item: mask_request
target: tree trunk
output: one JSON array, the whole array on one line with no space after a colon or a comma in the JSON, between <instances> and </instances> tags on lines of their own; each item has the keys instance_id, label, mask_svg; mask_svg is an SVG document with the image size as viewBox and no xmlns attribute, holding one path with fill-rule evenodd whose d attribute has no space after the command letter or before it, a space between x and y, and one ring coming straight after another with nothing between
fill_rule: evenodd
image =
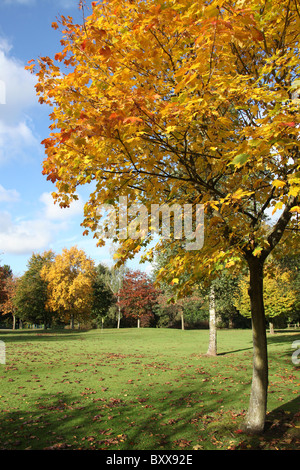
<instances>
[{"instance_id":1,"label":"tree trunk","mask_svg":"<svg viewBox=\"0 0 300 470\"><path fill-rule=\"evenodd\" d=\"M184 315L181 311L181 329L184 330L185 329L184 322Z\"/></svg>"},{"instance_id":2,"label":"tree trunk","mask_svg":"<svg viewBox=\"0 0 300 470\"><path fill-rule=\"evenodd\" d=\"M70 329L72 329L73 331L74 327L74 316L72 313L70 320Z\"/></svg>"},{"instance_id":3,"label":"tree trunk","mask_svg":"<svg viewBox=\"0 0 300 470\"><path fill-rule=\"evenodd\" d=\"M269 322L269 326L270 334L275 334L274 329L274 324L271 322Z\"/></svg>"},{"instance_id":4,"label":"tree trunk","mask_svg":"<svg viewBox=\"0 0 300 470\"><path fill-rule=\"evenodd\" d=\"M120 327L121 311L121 309L119 305L118 306L118 312L117 325L117 329L121 328ZM119 304L119 295L118 293L118 297L117 300Z\"/></svg>"},{"instance_id":5,"label":"tree trunk","mask_svg":"<svg viewBox=\"0 0 300 470\"><path fill-rule=\"evenodd\" d=\"M209 343L208 350L206 354L210 356L216 356L217 354L217 340L216 321L215 300L215 295L213 287L212 286L210 290L209 303Z\"/></svg>"},{"instance_id":6,"label":"tree trunk","mask_svg":"<svg viewBox=\"0 0 300 470\"><path fill-rule=\"evenodd\" d=\"M266 335L266 325L263 298L263 267L264 261L258 258L252 256L247 259L250 271L250 283L249 292L251 308L253 344L253 370L252 383L249 407L245 423L245 431L252 434L261 433L264 429L267 404L268 372L267 342Z\"/></svg>"},{"instance_id":7,"label":"tree trunk","mask_svg":"<svg viewBox=\"0 0 300 470\"><path fill-rule=\"evenodd\" d=\"M140 328L140 319L138 316L137 323L137 328Z\"/></svg>"},{"instance_id":8,"label":"tree trunk","mask_svg":"<svg viewBox=\"0 0 300 470\"><path fill-rule=\"evenodd\" d=\"M17 329L16 328L16 317L17 316L13 315L13 330Z\"/></svg>"}]
</instances>

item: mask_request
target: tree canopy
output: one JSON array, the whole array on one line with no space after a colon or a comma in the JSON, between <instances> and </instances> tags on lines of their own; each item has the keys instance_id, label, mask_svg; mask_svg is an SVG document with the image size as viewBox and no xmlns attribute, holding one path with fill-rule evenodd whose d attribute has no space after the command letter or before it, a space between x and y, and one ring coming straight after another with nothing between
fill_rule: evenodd
<instances>
[{"instance_id":1,"label":"tree canopy","mask_svg":"<svg viewBox=\"0 0 300 470\"><path fill-rule=\"evenodd\" d=\"M254 346L253 376L247 430L260 431L264 425L268 376L263 295L263 264L270 253L281 243L281 251L292 246L297 236L300 182L299 159L299 67L299 44L300 14L297 0L273 0L269 2L258 0L213 0L209 2L202 0L144 0L137 2L129 0L108 0L103 2L92 2L93 11L81 24L75 24L70 16L53 23L54 29L62 28L62 49L53 58L41 57L36 65L32 62L27 68L36 70L38 81L36 88L40 102L52 106L50 135L44 139L46 156L43 172L57 187L55 199L63 206L68 206L75 197L78 186L94 182L94 188L85 207L83 225L87 234L90 229L96 236L100 217L99 206L106 203L117 204L119 196L126 196L130 203L143 203L150 214L151 204L203 204L205 211L205 245L198 251L185 250L184 244L160 274L170 281L178 279L178 289L183 292L193 286L200 274L215 275L224 267L233 267L242 261L248 265L250 273L250 296ZM119 253L121 262L132 256L151 240L152 233L149 229L142 240L123 237ZM276 222L266 223L267 216L271 213L277 217ZM190 275L187 280L182 274L188 271Z\"/></svg>"},{"instance_id":2,"label":"tree canopy","mask_svg":"<svg viewBox=\"0 0 300 470\"><path fill-rule=\"evenodd\" d=\"M90 315L93 304L93 281L95 277L95 268L94 261L87 257L84 251L72 246L70 249L63 249L62 254L57 255L52 263L43 267L40 274L42 279L47 282L47 298L46 307L51 311L57 312L63 321L70 321L71 328L74 328L74 320L79 322Z\"/></svg>"},{"instance_id":3,"label":"tree canopy","mask_svg":"<svg viewBox=\"0 0 300 470\"><path fill-rule=\"evenodd\" d=\"M45 327L51 323L52 312L47 307L47 282L42 278L41 273L42 268L49 265L53 262L55 255L53 251L49 250L41 254L39 253L33 253L27 264L27 270L19 279L16 286L16 290L14 299L14 303L17 313L18 318L25 322L25 321L39 324L40 322L44 323Z\"/></svg>"}]
</instances>

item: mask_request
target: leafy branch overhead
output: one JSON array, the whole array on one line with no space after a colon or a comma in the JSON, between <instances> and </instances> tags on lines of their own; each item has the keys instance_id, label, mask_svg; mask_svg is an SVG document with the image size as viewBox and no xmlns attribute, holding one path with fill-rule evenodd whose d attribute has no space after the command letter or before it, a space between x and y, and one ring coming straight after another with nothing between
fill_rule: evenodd
<instances>
[{"instance_id":1,"label":"leafy branch overhead","mask_svg":"<svg viewBox=\"0 0 300 470\"><path fill-rule=\"evenodd\" d=\"M43 57L27 67L36 72L39 101L52 107L50 135L43 140L46 156L42 171L56 186L55 199L63 206L68 206L80 185L93 183L89 200L85 206L83 223L84 233L93 232L96 238L99 219L98 205L117 203L120 196L126 195L130 203L143 203L150 213L150 205L156 203L203 204L205 209L205 243L200 251L185 251L182 247L159 274L167 282L176 281L183 296L202 275L210 278L226 268L236 269L244 262L249 268L252 327L255 339L252 388L247 428L254 432L261 430L264 424L268 370L263 297L263 269L265 260L279 245L281 252L296 245L299 236L298 215L300 211L299 122L299 50L300 8L297 0L273 0L265 3L260 0L219 1L183 0L179 3L174 0L108 0L92 3L93 10L81 25L73 22L72 18L63 16L52 26L62 32L61 49L53 58ZM119 264L132 257L152 240L149 232L144 239L123 239L119 251ZM149 259L162 248L159 241L155 248L149 251ZM277 216L276 222L269 222L267 218L270 213Z\"/></svg>"},{"instance_id":2,"label":"leafy branch overhead","mask_svg":"<svg viewBox=\"0 0 300 470\"><path fill-rule=\"evenodd\" d=\"M295 226L299 209L299 98L299 55L298 50L299 12L296 1L283 2L273 1L263 5L257 0L237 3L213 1L208 5L203 2L147 1L139 3L113 0L99 4L93 1L93 12L82 25L74 24L69 16L52 25L62 29L62 49L54 58L42 57L27 67L36 71L38 79L36 87L40 102L53 106L51 134L43 141L47 157L44 163L44 173L57 187L56 197L62 205L68 205L78 186L95 180L96 188L86 206L83 225L94 232L99 217L96 210L100 203L116 201L119 195L126 194L131 200L146 203L167 201L203 203L210 218L206 229L210 234L206 248L211 256L216 256L216 244L219 251L268 252L277 244L286 225ZM266 213L283 210L280 222L270 230L264 222ZM123 259L139 243L129 239L123 245Z\"/></svg>"}]
</instances>

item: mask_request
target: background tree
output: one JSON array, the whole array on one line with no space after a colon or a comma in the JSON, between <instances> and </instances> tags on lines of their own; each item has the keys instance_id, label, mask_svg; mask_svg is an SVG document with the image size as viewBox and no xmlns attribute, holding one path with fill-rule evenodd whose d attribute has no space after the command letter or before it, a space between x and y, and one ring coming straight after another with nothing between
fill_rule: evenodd
<instances>
[{"instance_id":1,"label":"background tree","mask_svg":"<svg viewBox=\"0 0 300 470\"><path fill-rule=\"evenodd\" d=\"M289 255L280 258L276 260L279 265L279 268L284 271L288 271L289 275L289 285L291 289L295 294L295 302L288 314L288 318L287 319L288 323L300 323L300 255L296 253L290 253Z\"/></svg>"},{"instance_id":2,"label":"background tree","mask_svg":"<svg viewBox=\"0 0 300 470\"><path fill-rule=\"evenodd\" d=\"M75 320L79 322L84 321L89 318L93 304L93 282L95 278L95 268L93 260L87 257L84 251L76 248L78 247L72 247L69 249L64 249L61 254L56 256L54 260L50 265L44 266L41 272L42 279L47 282L47 308L54 312L58 312L59 318L65 322L70 322L70 326L73 330Z\"/></svg>"},{"instance_id":3,"label":"background tree","mask_svg":"<svg viewBox=\"0 0 300 470\"><path fill-rule=\"evenodd\" d=\"M98 264L95 269L95 275L92 286L93 292L93 297L92 316L96 318L98 325L103 323L104 320L112 306L116 304L116 298L110 286L111 274L110 270L105 266L101 264Z\"/></svg>"},{"instance_id":4,"label":"background tree","mask_svg":"<svg viewBox=\"0 0 300 470\"><path fill-rule=\"evenodd\" d=\"M288 318L294 307L298 296L294 290L292 284L291 273L286 270L282 271L278 266L274 266L271 272L265 276L264 283L264 302L266 319L269 323L270 333L274 335L274 322L280 318L285 317L285 323L287 323ZM236 306L240 313L247 318L251 318L251 314L249 298L247 290L248 289L249 280L245 278L240 281L240 287L236 301Z\"/></svg>"},{"instance_id":5,"label":"background tree","mask_svg":"<svg viewBox=\"0 0 300 470\"><path fill-rule=\"evenodd\" d=\"M3 302L1 303L1 307L2 315L7 316L12 316L12 325L14 330L16 327L16 317L17 309L15 303L15 299L17 288L18 278L11 274L7 276L4 280L3 291Z\"/></svg>"},{"instance_id":6,"label":"background tree","mask_svg":"<svg viewBox=\"0 0 300 470\"><path fill-rule=\"evenodd\" d=\"M44 267L48 267L53 262L55 255L53 251L49 250L42 253L43 254L33 253L27 264L27 268L24 274L19 278L14 299L14 304L17 310L19 319L23 322L27 322L37 324L44 324L45 328L51 325L52 315L50 311L47 307L47 282L41 277L41 271Z\"/></svg>"},{"instance_id":7,"label":"background tree","mask_svg":"<svg viewBox=\"0 0 300 470\"><path fill-rule=\"evenodd\" d=\"M158 319L158 326L176 328L181 327L182 329L187 328L207 328L208 322L208 309L204 298L200 296L195 289L195 293L184 298L181 298L176 301L172 301L172 296L168 290L164 290L160 285L160 293L157 299L157 304L155 308L155 312Z\"/></svg>"},{"instance_id":8,"label":"background tree","mask_svg":"<svg viewBox=\"0 0 300 470\"><path fill-rule=\"evenodd\" d=\"M63 29L62 50L52 59L46 56L39 60L36 87L40 102L53 106L51 133L44 141L46 156L43 173L57 186L56 198L63 207L76 197L77 185L96 181L95 189L85 207L83 224L87 230L96 231L100 216L98 210L100 203L117 203L120 195L126 195L131 203L143 203L150 213L152 203L203 204L208 217L205 229L205 245L197 251L185 249L170 261L161 275L171 281L188 271L191 277L178 286L183 294L191 288L202 271L210 278L218 275L217 265L235 262L246 264L250 272L249 288L253 335L253 370L250 400L245 429L250 432L261 432L264 427L267 402L268 366L263 295L264 262L280 242L280 250L289 249L298 235L294 230L297 225L296 214L299 210L299 101L297 97L299 86L299 44L300 14L297 0L262 2L258 0L231 2L183 0L179 3L174 0L132 2L128 0L112 0L102 3L93 2L93 12L82 25L74 24L70 17L60 19ZM120 251L120 263L149 243L151 233L147 231L143 240L124 238ZM275 224L267 225L264 218L270 209L281 210ZM285 230L290 229L287 245ZM27 67L34 70L35 63Z\"/></svg>"},{"instance_id":9,"label":"background tree","mask_svg":"<svg viewBox=\"0 0 300 470\"><path fill-rule=\"evenodd\" d=\"M12 276L13 274L12 270L11 270L10 266L6 265L2 265L4 266L0 266L0 310L1 308L1 304L6 301L7 296L5 288L5 283L6 279Z\"/></svg>"},{"instance_id":10,"label":"background tree","mask_svg":"<svg viewBox=\"0 0 300 470\"><path fill-rule=\"evenodd\" d=\"M215 301L218 318L217 322L219 326L224 326L230 328L236 328L251 327L251 322L241 315L237 309L235 303L235 297L239 297L239 283L244 274L237 274L231 273L224 269L220 276L216 278L213 282L215 294ZM248 303L250 302L249 295L248 297Z\"/></svg>"},{"instance_id":11,"label":"background tree","mask_svg":"<svg viewBox=\"0 0 300 470\"><path fill-rule=\"evenodd\" d=\"M113 315L116 314L117 320L117 328L120 329L121 315L121 309L119 301L120 299L120 291L122 287L125 274L128 270L125 263L117 267L117 266L112 267L108 281L111 289L115 296L117 301L111 309ZM112 244L110 248L110 254L114 257L118 250L118 245Z\"/></svg>"},{"instance_id":12,"label":"background tree","mask_svg":"<svg viewBox=\"0 0 300 470\"><path fill-rule=\"evenodd\" d=\"M129 270L125 275L122 287L119 293L119 303L124 317L137 320L137 327L155 325L155 307L157 303L157 298L159 291L154 286L150 278L144 272Z\"/></svg>"}]
</instances>

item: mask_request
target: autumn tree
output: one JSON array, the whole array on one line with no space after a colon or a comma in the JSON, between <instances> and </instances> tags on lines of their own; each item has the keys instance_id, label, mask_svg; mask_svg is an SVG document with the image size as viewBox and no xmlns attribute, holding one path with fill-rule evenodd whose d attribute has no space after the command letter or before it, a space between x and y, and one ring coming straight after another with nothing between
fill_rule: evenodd
<instances>
[{"instance_id":1,"label":"autumn tree","mask_svg":"<svg viewBox=\"0 0 300 470\"><path fill-rule=\"evenodd\" d=\"M292 322L300 322L300 269L300 255L291 253L287 256L277 259L279 269L284 272L287 271L289 275L289 287L295 294L295 301L292 307L292 310L288 313L288 317L287 319L288 323Z\"/></svg>"},{"instance_id":2,"label":"autumn tree","mask_svg":"<svg viewBox=\"0 0 300 470\"><path fill-rule=\"evenodd\" d=\"M5 300L1 303L1 309L2 315L6 316L8 315L12 317L12 321L13 329L17 328L16 327L16 318L17 308L15 302L16 293L17 289L18 278L11 273L10 275L5 278L3 285L3 296Z\"/></svg>"},{"instance_id":3,"label":"autumn tree","mask_svg":"<svg viewBox=\"0 0 300 470\"><path fill-rule=\"evenodd\" d=\"M274 333L274 319L276 322L276 318L286 316L287 320L297 300L297 293L293 288L291 274L288 270L282 271L277 265L272 271L265 276L264 281L264 303L266 319L269 323L270 333ZM241 314L247 318L251 318L251 313L248 294L248 288L249 280L245 278L241 280L238 293L235 304Z\"/></svg>"},{"instance_id":4,"label":"autumn tree","mask_svg":"<svg viewBox=\"0 0 300 470\"><path fill-rule=\"evenodd\" d=\"M14 300L14 304L17 310L19 319L23 322L28 322L36 324L44 324L46 329L51 323L52 314L47 308L47 283L41 276L41 271L43 267L51 264L55 256L54 251L50 250L42 253L33 253L28 261L26 272L18 279Z\"/></svg>"},{"instance_id":5,"label":"autumn tree","mask_svg":"<svg viewBox=\"0 0 300 470\"><path fill-rule=\"evenodd\" d=\"M143 204L150 214L152 204L204 205L206 215L204 247L182 251L166 265L161 275L170 280L188 271L191 275L177 286L184 294L205 271L208 279L216 276L222 266L233 267L243 262L247 265L250 274L249 287L253 335L253 371L250 401L245 427L248 432L261 432L264 427L267 402L268 366L263 295L263 276L265 259L280 244L281 253L293 245L299 209L299 44L300 15L298 0L248 1L160 0L109 0L92 3L93 9L82 25L74 23L70 16L52 24L55 29L62 27L62 49L52 58L46 56L39 59L36 68L38 101L53 106L51 132L44 140L46 156L43 172L57 187L55 199L64 207L76 198L77 187L94 181L94 188L85 207L83 226L96 234L99 221L99 205L106 203L118 206L120 196L126 196L131 203ZM133 255L149 242L153 230L145 230L141 240L124 236L124 227L117 227L116 235L121 235L120 262ZM276 210L277 222L266 224L266 215ZM27 68L35 70L35 64L31 63Z\"/></svg>"},{"instance_id":6,"label":"autumn tree","mask_svg":"<svg viewBox=\"0 0 300 470\"><path fill-rule=\"evenodd\" d=\"M119 298L118 302L125 317L137 320L137 327L153 323L155 319L155 307L157 303L157 298L159 291L154 286L152 281L144 272L129 270L125 275L122 286L119 293Z\"/></svg>"},{"instance_id":7,"label":"autumn tree","mask_svg":"<svg viewBox=\"0 0 300 470\"><path fill-rule=\"evenodd\" d=\"M0 266L0 312L1 310L1 304L7 300L7 295L5 287L5 283L6 279L14 275L13 274L11 267L7 265L2 265L4 266Z\"/></svg>"},{"instance_id":8,"label":"autumn tree","mask_svg":"<svg viewBox=\"0 0 300 470\"><path fill-rule=\"evenodd\" d=\"M95 270L94 261L87 257L84 251L72 246L70 249L63 249L62 254L57 255L51 264L43 267L41 274L42 279L47 282L47 308L54 312L57 312L61 320L66 322L70 322L70 326L73 330L75 320L79 322L87 319L90 315L93 302L93 282L95 278Z\"/></svg>"}]
</instances>

